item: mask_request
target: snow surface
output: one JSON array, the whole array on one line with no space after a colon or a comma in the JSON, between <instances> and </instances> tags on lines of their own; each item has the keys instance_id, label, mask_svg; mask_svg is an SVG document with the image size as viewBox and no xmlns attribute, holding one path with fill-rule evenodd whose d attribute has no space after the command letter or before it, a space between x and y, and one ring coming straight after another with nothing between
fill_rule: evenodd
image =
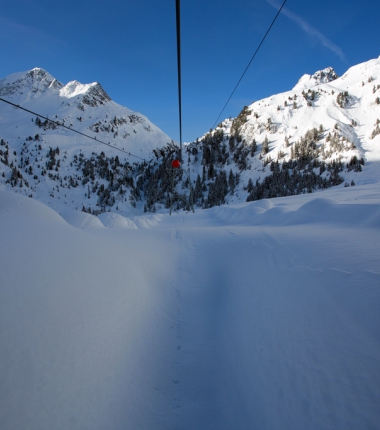
<instances>
[{"instance_id":1,"label":"snow surface","mask_svg":"<svg viewBox=\"0 0 380 430\"><path fill-rule=\"evenodd\" d=\"M378 429L380 421L380 336L379 315L380 293L380 192L378 183L331 189L320 193L231 205L185 214L156 214L127 218L109 212L96 218L88 214L67 211L61 215L36 200L0 190L0 350L0 428L37 430L70 429L198 429L322 430Z\"/></svg>"}]
</instances>

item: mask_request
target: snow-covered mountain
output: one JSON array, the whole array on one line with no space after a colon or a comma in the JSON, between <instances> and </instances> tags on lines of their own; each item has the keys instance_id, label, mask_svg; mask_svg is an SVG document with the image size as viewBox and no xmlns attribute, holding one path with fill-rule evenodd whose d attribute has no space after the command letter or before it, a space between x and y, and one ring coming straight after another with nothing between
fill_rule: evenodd
<instances>
[{"instance_id":1,"label":"snow-covered mountain","mask_svg":"<svg viewBox=\"0 0 380 430\"><path fill-rule=\"evenodd\" d=\"M194 199L197 206L208 207L233 202L291 195L320 190L333 186L347 186L379 180L380 144L380 58L350 68L340 79L331 67L311 75L304 75L292 90L265 98L245 107L237 117L224 120L215 129L188 145L184 159L185 167L189 166L194 180ZM156 176L150 190L159 190L166 181L166 177L160 182ZM159 204L166 203L163 193L155 199ZM148 206L154 204L153 198Z\"/></svg>"},{"instance_id":2,"label":"snow-covered mountain","mask_svg":"<svg viewBox=\"0 0 380 430\"><path fill-rule=\"evenodd\" d=\"M129 165L152 157L152 150L172 142L168 136L141 114L113 102L99 83L83 84L73 80L65 86L43 69L37 68L29 71L10 75L0 81L0 97L8 101L53 120L54 122L36 116L5 103L0 103L0 136L1 140L0 153L0 169L1 187L23 193L38 199L54 207L82 208L83 192L83 184L77 171L77 160L89 160L93 154L119 161L119 157ZM93 140L67 129L72 128L84 134L92 136ZM66 192L61 196L58 191L66 187ZM104 171L107 170L107 162L102 165ZM96 140L106 143L112 146L108 147ZM57 123L62 124L68 128L59 127ZM118 148L126 152L121 152L112 148Z\"/></svg>"},{"instance_id":3,"label":"snow-covered mountain","mask_svg":"<svg viewBox=\"0 0 380 430\"><path fill-rule=\"evenodd\" d=\"M351 186L379 180L380 143L380 57L352 67L340 78L331 67L302 77L292 90L265 98L244 107L236 118L225 119L216 128L185 147L182 166L191 178L179 171L174 181L178 209L188 207L183 197L190 198L190 187L195 206L206 208L222 204L291 195L322 190L331 186ZM178 148L159 130L144 117L114 103L98 83L83 85L75 81L63 85L42 69L34 69L30 72L11 75L0 81L0 97L46 116L137 155L147 161L135 159L49 122L4 104L0 104L0 136L3 140L0 149L0 173L1 187L26 194L45 202L60 211L64 208L81 209L97 213L112 209L122 214L142 210L167 210L173 197L170 164L173 157L178 157Z\"/></svg>"},{"instance_id":4,"label":"snow-covered mountain","mask_svg":"<svg viewBox=\"0 0 380 430\"><path fill-rule=\"evenodd\" d=\"M144 116L112 101L106 92L99 83L82 84L75 80L64 85L43 69L36 68L27 72L11 74L0 81L0 97L79 131L90 135L113 146L135 154L142 158L149 158L152 150L167 144L172 140ZM0 122L2 138L7 140L16 145L30 136L39 135L44 147L55 145L82 148L91 147L92 151L100 152L105 148L84 137L59 127L52 123L46 123L42 119L42 124L34 122L36 118L20 110L16 112L14 108L1 102L0 109Z\"/></svg>"}]
</instances>

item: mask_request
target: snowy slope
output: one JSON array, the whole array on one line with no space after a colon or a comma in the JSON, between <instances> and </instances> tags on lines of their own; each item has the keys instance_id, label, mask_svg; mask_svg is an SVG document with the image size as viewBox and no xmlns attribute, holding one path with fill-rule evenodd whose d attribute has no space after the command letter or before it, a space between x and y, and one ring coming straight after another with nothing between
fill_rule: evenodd
<instances>
[{"instance_id":1,"label":"snowy slope","mask_svg":"<svg viewBox=\"0 0 380 430\"><path fill-rule=\"evenodd\" d=\"M320 132L315 142L315 154L318 161L328 163L335 161L349 163L352 157L363 158L366 164L362 170L368 173L363 175L353 170L342 172L345 182L365 183L379 180L380 142L380 57L350 68L344 75L338 78L333 68L327 68L312 75L304 75L292 90L257 101L247 106L238 130L243 143L243 150L247 147L247 168L241 172L242 184L247 185L249 177L254 182L258 179L262 180L271 173L268 163L272 161L284 162L292 159L292 148L305 137L306 133L314 128ZM227 145L231 135L231 127L236 119L231 118L223 121L213 133L222 130L225 136L224 140ZM254 140L258 148L254 156L248 154ZM269 142L269 150L263 154L263 144L266 138ZM239 199L230 199L231 202Z\"/></svg>"},{"instance_id":2,"label":"snowy slope","mask_svg":"<svg viewBox=\"0 0 380 430\"><path fill-rule=\"evenodd\" d=\"M183 167L190 172L192 183L192 193L196 207L207 208L227 204L322 191L333 186L345 187L378 182L380 178L380 82L380 58L350 68L340 79L331 67L317 72L312 75L304 75L292 90L263 99L244 107L236 118L225 119L218 126L195 141L186 145L183 158ZM170 183L164 173L173 156L169 150L166 154L156 153L155 163L147 168L148 185L144 188L150 191L147 201L148 211L167 211L170 189L166 184ZM182 176L177 182L176 193L191 195L187 177ZM176 209L187 207L179 202Z\"/></svg>"},{"instance_id":3,"label":"snowy slope","mask_svg":"<svg viewBox=\"0 0 380 430\"><path fill-rule=\"evenodd\" d=\"M378 403L380 392L380 329L379 318L380 290L380 189L377 183L345 188L335 188L319 193L224 206L188 214L152 214L127 218L111 213L94 216L78 212L66 212L62 217L36 200L0 190L0 350L0 428L6 430L27 428L31 430L89 429L278 430L342 430L377 429L380 418Z\"/></svg>"}]
</instances>

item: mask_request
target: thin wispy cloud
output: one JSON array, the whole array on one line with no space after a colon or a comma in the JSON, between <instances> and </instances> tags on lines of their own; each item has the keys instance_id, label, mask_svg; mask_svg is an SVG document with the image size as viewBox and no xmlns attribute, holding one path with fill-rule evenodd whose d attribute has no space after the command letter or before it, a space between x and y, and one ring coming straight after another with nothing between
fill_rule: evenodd
<instances>
[{"instance_id":1,"label":"thin wispy cloud","mask_svg":"<svg viewBox=\"0 0 380 430\"><path fill-rule=\"evenodd\" d=\"M306 33L320 42L324 46L330 50L339 57L343 61L347 61L344 53L340 47L330 40L322 33L317 29L310 24L303 18L284 7L281 13L286 16L293 21ZM281 4L274 0L266 0L269 4L278 10L280 8Z\"/></svg>"},{"instance_id":2,"label":"thin wispy cloud","mask_svg":"<svg viewBox=\"0 0 380 430\"><path fill-rule=\"evenodd\" d=\"M24 44L33 45L38 49L38 44L51 45L66 45L62 40L56 39L32 26L26 25L11 21L1 16L0 17L0 37L4 39L13 40L18 40L23 42Z\"/></svg>"}]
</instances>

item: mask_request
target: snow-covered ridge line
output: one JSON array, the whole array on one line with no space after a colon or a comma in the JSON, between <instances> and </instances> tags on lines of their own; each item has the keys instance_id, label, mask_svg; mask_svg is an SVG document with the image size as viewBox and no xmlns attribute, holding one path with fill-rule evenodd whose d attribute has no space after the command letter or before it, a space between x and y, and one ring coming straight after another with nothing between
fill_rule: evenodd
<instances>
[{"instance_id":1,"label":"snow-covered ridge line","mask_svg":"<svg viewBox=\"0 0 380 430\"><path fill-rule=\"evenodd\" d=\"M101 88L100 84L96 83L86 84L82 84L75 80L71 81L60 89L59 94L62 97L70 98L78 96L86 93L91 90L91 88L99 86ZM108 96L107 97L110 99Z\"/></svg>"},{"instance_id":2,"label":"snow-covered ridge line","mask_svg":"<svg viewBox=\"0 0 380 430\"><path fill-rule=\"evenodd\" d=\"M306 74L302 76L296 85L293 89L293 91L297 91L301 89L308 89L314 86L324 83L328 83L333 81L339 77L331 66L320 71L315 72L313 75Z\"/></svg>"},{"instance_id":3,"label":"snow-covered ridge line","mask_svg":"<svg viewBox=\"0 0 380 430\"><path fill-rule=\"evenodd\" d=\"M12 74L1 80L0 81L0 96L6 96L12 98L18 98L21 103L23 94L34 93L34 98L41 97L41 95L54 94L59 97L72 98L82 96L92 97L94 100L97 99L98 103L102 104L112 100L98 82L82 84L75 80L69 82L65 86L46 71L40 68L35 68L30 71Z\"/></svg>"}]
</instances>

